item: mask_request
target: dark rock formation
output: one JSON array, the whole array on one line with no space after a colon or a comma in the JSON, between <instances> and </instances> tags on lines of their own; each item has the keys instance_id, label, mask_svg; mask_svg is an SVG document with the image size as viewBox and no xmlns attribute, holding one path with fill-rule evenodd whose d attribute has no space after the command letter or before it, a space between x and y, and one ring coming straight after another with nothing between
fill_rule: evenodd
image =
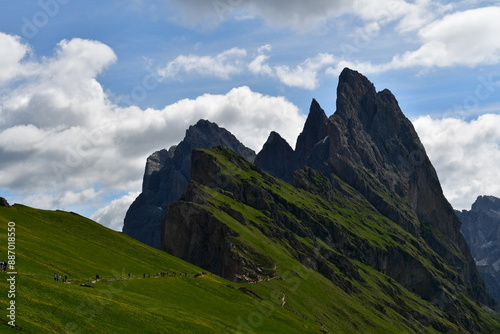
<instances>
[{"instance_id":1,"label":"dark rock formation","mask_svg":"<svg viewBox=\"0 0 500 334\"><path fill-rule=\"evenodd\" d=\"M430 247L448 263L459 269L459 277L455 277L467 286L468 293L472 298L488 305L492 305L492 300L486 292L475 266L468 247L460 231L460 223L451 206L444 196L437 175L411 122L405 117L392 93L386 89L377 93L374 86L366 77L355 71L344 69L340 76L337 91L337 111L328 118L314 99L311 105L311 110L304 128L297 141L294 160L296 169L308 166L320 171L334 183L337 176L362 194L378 211L398 224L415 236L424 238ZM260 158L256 164L265 170L269 163Z\"/></svg>"},{"instance_id":2,"label":"dark rock formation","mask_svg":"<svg viewBox=\"0 0 500 334\"><path fill-rule=\"evenodd\" d=\"M177 200L186 189L190 180L191 156L193 149L200 148L208 148L220 145L228 148L250 161L255 160L255 153L241 143L227 130L219 127L214 123L201 119L196 125L189 127L182 142L168 150L161 150L152 154L147 160L143 182L142 192L128 210L124 222L123 232L128 235L146 244L157 248L161 247L161 222L165 215L167 206L171 202Z\"/></svg>"},{"instance_id":3,"label":"dark rock formation","mask_svg":"<svg viewBox=\"0 0 500 334\"><path fill-rule=\"evenodd\" d=\"M178 201L171 203L164 221L165 228L163 242L164 249L174 255L228 279L238 282L254 282L278 277L276 268L283 266L283 254L279 255L269 247L267 251L262 245L275 245L270 247L286 247L286 254L307 267L321 274L350 295L360 293L360 284L366 283L361 272L367 272L358 263L372 268L389 277L411 292L444 311L452 322L459 324L472 333L478 332L479 327L470 314L462 299L467 290L464 282L460 281L456 272L435 253L421 236L414 236L383 216L358 192L338 178L334 186L321 172L308 167L296 171L292 177L306 192L271 176L232 152L220 147L208 150L194 150L192 157L192 180L186 192ZM397 289L393 287L384 287L394 300L387 306L404 316L414 311L399 300ZM422 316L419 324L426 326L434 322ZM435 323L444 333L448 327L442 323Z\"/></svg>"},{"instance_id":4,"label":"dark rock formation","mask_svg":"<svg viewBox=\"0 0 500 334\"><path fill-rule=\"evenodd\" d=\"M169 252L226 278L238 281L256 281L273 277L277 259L261 249L266 242L286 247L288 256L327 278L349 294L358 292L357 283L363 280L359 264L370 267L389 277L411 292L444 311L450 321L473 333L478 332L480 327L468 307L469 299L493 308L496 304L487 292L460 228L461 224L453 209L444 196L436 173L412 124L403 114L393 94L388 89L378 92L369 80L357 72L345 68L340 76L337 91L337 111L328 118L316 100L312 100L310 113L294 150L276 133L272 133L253 164L224 149L193 151L191 170L192 180L184 195L170 206L163 222L163 248ZM433 324L434 329L448 331L447 325ZM184 156L182 166L187 166L189 157ZM267 174L263 170L288 182L288 184ZM395 311L403 315L407 312L402 308ZM243 238L239 233L247 233L250 239Z\"/></svg>"},{"instance_id":5,"label":"dark rock formation","mask_svg":"<svg viewBox=\"0 0 500 334\"><path fill-rule=\"evenodd\" d=\"M293 169L294 161L294 151L286 141L277 133L273 131L257 156L255 160L255 164L275 176L287 181L290 180Z\"/></svg>"},{"instance_id":6,"label":"dark rock formation","mask_svg":"<svg viewBox=\"0 0 500 334\"><path fill-rule=\"evenodd\" d=\"M456 212L462 223L462 232L471 249L471 251L481 275L490 293L497 301L500 305L500 199L492 196L479 196L469 211L465 210Z\"/></svg>"},{"instance_id":7,"label":"dark rock formation","mask_svg":"<svg viewBox=\"0 0 500 334\"><path fill-rule=\"evenodd\" d=\"M10 207L10 206L6 199L2 197L0 197L0 206L5 207Z\"/></svg>"}]
</instances>

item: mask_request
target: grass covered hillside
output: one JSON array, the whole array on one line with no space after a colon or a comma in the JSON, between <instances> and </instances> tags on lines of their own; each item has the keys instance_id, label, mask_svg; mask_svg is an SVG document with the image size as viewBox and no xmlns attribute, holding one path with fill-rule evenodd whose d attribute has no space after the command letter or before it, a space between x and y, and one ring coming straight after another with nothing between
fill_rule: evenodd
<instances>
[{"instance_id":1,"label":"grass covered hillside","mask_svg":"<svg viewBox=\"0 0 500 334\"><path fill-rule=\"evenodd\" d=\"M465 332L440 309L404 288L391 278L357 260L350 259L341 266L331 266L336 282L315 271L308 269L297 260L303 247L293 247L282 238L278 241L271 232L263 233L273 223L262 212L237 201L221 189L198 185L196 190L206 197L205 207L227 226L237 232L235 243L244 244L247 249L257 249L253 261L264 262L271 258L273 277L256 283L235 283L211 274L199 275L203 270L166 253L144 245L122 234L108 229L75 213L39 210L20 205L0 208L0 262L7 259L8 232L9 222L15 222L16 284L15 289L16 327L9 326L8 309L9 305L7 273L0 273L0 333L7 333L396 333L458 333ZM351 235L364 240L369 244L388 247L398 233L405 233L398 226L370 211L360 212L347 208L335 213L318 197L276 180L264 186L299 206L309 206L320 215L337 217ZM232 179L243 173L252 181L265 182L261 173L234 167L230 162L236 158L227 151L204 151L213 156ZM493 314L484 311L472 301L468 301L469 316L479 321L483 333L498 333L499 323ZM319 238L303 233L299 243L314 251L321 252L331 247ZM246 224L242 224L226 213L229 207L242 213ZM54 281L54 274L68 277L68 283ZM291 212L289 221L299 224ZM375 219L366 224L361 221L370 217ZM330 256L335 257L337 252L331 248ZM460 296L462 302L468 298ZM155 275L163 272L169 275Z\"/></svg>"},{"instance_id":2,"label":"grass covered hillside","mask_svg":"<svg viewBox=\"0 0 500 334\"><path fill-rule=\"evenodd\" d=\"M19 205L8 208L0 207L0 253L6 260L7 222L16 222L16 328L8 326L7 309L9 299L7 295L7 273L0 273L0 333L13 333L236 333L241 321L261 321L260 316L253 317L253 309L275 307L275 311L267 316L261 328L263 333L300 333L305 331L318 332L322 326L311 319L304 319L299 312L295 313L279 307L277 301L270 301L266 295L273 291L271 287L261 287L258 292L267 298L262 301L238 285L209 274L195 278L202 270L168 254L144 245L120 233L108 229L76 214L59 211L43 211ZM56 282L53 277L55 273L68 276L68 283ZM157 277L155 273L167 272L169 276ZM95 282L95 274L100 275L101 281Z\"/></svg>"}]
</instances>

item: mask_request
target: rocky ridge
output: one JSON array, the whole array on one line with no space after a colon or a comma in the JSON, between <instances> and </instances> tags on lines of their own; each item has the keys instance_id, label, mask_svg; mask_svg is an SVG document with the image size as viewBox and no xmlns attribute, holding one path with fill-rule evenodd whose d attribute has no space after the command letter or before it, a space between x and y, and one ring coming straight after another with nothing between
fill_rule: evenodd
<instances>
[{"instance_id":1,"label":"rocky ridge","mask_svg":"<svg viewBox=\"0 0 500 334\"><path fill-rule=\"evenodd\" d=\"M202 148L207 148L219 145L229 148L250 161L255 160L255 152L241 144L230 132L214 123L202 119L197 124L189 127L183 140L177 145L172 147L168 150L164 149L153 153L147 160L144 174L142 191L127 211L122 232L146 244L156 248L161 248L161 222L165 215L168 204L178 199L186 189L190 181L191 155L193 149Z\"/></svg>"},{"instance_id":2,"label":"rocky ridge","mask_svg":"<svg viewBox=\"0 0 500 334\"><path fill-rule=\"evenodd\" d=\"M446 311L454 323L459 323L470 332L478 331L478 323L468 315L465 296L492 308L496 304L487 292L476 268L468 246L460 231L460 222L443 194L437 175L413 126L400 109L396 99L388 89L378 92L370 81L357 72L345 68L340 76L337 91L337 111L328 118L317 101L312 101L309 115L294 150L276 133L272 133L255 160L255 165L245 165L229 153L219 152L195 151L192 158L192 182L180 200L171 204L164 221L163 248L169 252L234 281L256 281L274 278L277 273L273 268L277 260L244 243L238 242L240 225L252 225L275 243L284 242L299 263L322 274L349 293L355 293L359 270L352 262L357 261L390 277L425 300ZM320 207L329 207L328 212L336 212L350 221L351 226L341 224L338 218L321 211ZM262 170L290 183L293 189L279 191L273 185L283 190L284 186ZM370 212L365 217L348 214L338 208L358 208L357 212ZM384 241L374 241L363 230L370 230ZM252 220L240 208L257 210ZM241 224L229 228L228 218ZM292 198L309 204L306 208ZM385 219L397 225L383 225Z\"/></svg>"},{"instance_id":3,"label":"rocky ridge","mask_svg":"<svg viewBox=\"0 0 500 334\"><path fill-rule=\"evenodd\" d=\"M492 196L479 196L472 205L471 210L456 211L457 216L459 217L462 223L461 231L469 245L476 264L490 294L500 303L500 199Z\"/></svg>"},{"instance_id":4,"label":"rocky ridge","mask_svg":"<svg viewBox=\"0 0 500 334\"><path fill-rule=\"evenodd\" d=\"M428 246L423 238L414 236L383 215L358 192L338 177L334 185L321 173L309 167L294 172L292 178L302 189L274 177L225 148L218 147L206 150L194 150L192 158L192 179L187 190L178 201L171 203L163 223L164 229L163 246L165 251L232 281L255 283L283 278L289 270L288 263L294 261L322 275L346 293L356 298L363 298L363 288L370 280L375 280L373 289L383 289L388 295L386 302L376 298L371 307L389 309L408 319L415 333L431 326L441 332L456 331L439 318L443 317L471 333L480 332L480 326L464 296L470 292L453 267ZM431 308L442 310L423 313L403 299L403 290L418 296ZM389 283L377 277L376 272L390 278Z\"/></svg>"},{"instance_id":5,"label":"rocky ridge","mask_svg":"<svg viewBox=\"0 0 500 334\"><path fill-rule=\"evenodd\" d=\"M377 92L373 84L365 77L356 71L344 69L339 78L337 93L336 111L329 118L314 99L304 129L298 138L290 169L285 173L290 176L294 170L308 166L322 172L334 184L337 176L362 194L377 210L415 236L423 238L432 249L449 264L459 269L459 280L467 286L468 293L476 299L487 304L491 304L491 299L486 292L477 271L468 246L460 231L460 222L443 193L438 177L412 124L403 114L394 95L387 89ZM256 164L264 169L268 164L259 152L256 159Z\"/></svg>"},{"instance_id":6,"label":"rocky ridge","mask_svg":"<svg viewBox=\"0 0 500 334\"><path fill-rule=\"evenodd\" d=\"M136 222L126 224L129 235L147 233L143 240L153 240L155 246L223 277L238 282L257 282L283 278L283 261L294 261L322 275L349 294L361 293L363 284L380 274L394 280L389 284L377 281L391 298L386 305L401 316L410 319L411 326L417 333L430 326L441 333L460 328L472 333L480 332L477 314L469 300L491 308L496 305L485 289L460 228L460 221L444 196L436 173L410 121L405 117L390 90L377 91L371 82L356 71L345 69L339 77L336 110L329 118L316 100L312 101L309 115L294 149L277 133L272 132L262 150L255 158L230 134L225 135L235 140L213 140L202 132L187 133L184 141L176 147L157 152L148 159L142 193L127 213ZM430 306L440 310L431 317L416 310L398 297L404 291L417 295ZM147 215L154 216L155 223L147 226ZM209 148L217 145L221 147L200 150L196 147ZM442 311L446 321L436 314Z\"/></svg>"}]
</instances>

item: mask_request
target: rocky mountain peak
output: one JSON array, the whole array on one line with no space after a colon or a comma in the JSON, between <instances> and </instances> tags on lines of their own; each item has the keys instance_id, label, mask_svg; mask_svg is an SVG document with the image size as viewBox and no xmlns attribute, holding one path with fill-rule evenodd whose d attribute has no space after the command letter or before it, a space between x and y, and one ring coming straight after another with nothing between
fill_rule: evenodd
<instances>
[{"instance_id":1,"label":"rocky mountain peak","mask_svg":"<svg viewBox=\"0 0 500 334\"><path fill-rule=\"evenodd\" d=\"M500 198L497 198L493 196L479 196L476 200L472 205L471 210L474 211L489 211L491 210L500 212Z\"/></svg>"},{"instance_id":2,"label":"rocky mountain peak","mask_svg":"<svg viewBox=\"0 0 500 334\"><path fill-rule=\"evenodd\" d=\"M161 221L165 215L168 204L178 199L185 190L190 180L191 160L191 154L194 149L201 148L209 148L215 146L223 146L235 152L249 161L255 161L255 152L245 146L233 135L227 130L207 120L201 120L188 128L184 139L177 145L172 147L168 150L161 150L152 154L147 160L143 181L143 187L142 192L129 208L125 218L123 232L128 235L144 243L157 248L161 248Z\"/></svg>"},{"instance_id":3,"label":"rocky mountain peak","mask_svg":"<svg viewBox=\"0 0 500 334\"><path fill-rule=\"evenodd\" d=\"M340 75L337 90L337 113L336 111L337 116L346 120L350 119L357 120L361 120L361 124L365 124L372 116L376 109L375 99L377 94L374 86L368 79L358 72L347 68L345 68Z\"/></svg>"},{"instance_id":4,"label":"rocky mountain peak","mask_svg":"<svg viewBox=\"0 0 500 334\"><path fill-rule=\"evenodd\" d=\"M155 189L158 185L157 175L160 170L166 163L167 159L172 158L173 154L172 150L162 149L164 150L157 151L152 154L147 158L144 176L143 181L142 190L143 192L148 189Z\"/></svg>"},{"instance_id":5,"label":"rocky mountain peak","mask_svg":"<svg viewBox=\"0 0 500 334\"><path fill-rule=\"evenodd\" d=\"M317 102L313 101L304 129L299 137L296 145L294 170L308 166L320 171L335 185L335 176L340 178L362 194L378 211L417 237L422 237L434 251L455 267L460 268L460 278L469 289L468 293L476 299L489 303L491 300L485 292L484 287L474 283L480 280L468 247L460 231L460 223L451 206L444 196L438 177L412 124L403 114L394 95L387 89L377 92L373 84L361 74L349 69L344 69L340 76L337 91L336 112L328 118ZM264 169L265 164L261 162L259 166Z\"/></svg>"},{"instance_id":6,"label":"rocky mountain peak","mask_svg":"<svg viewBox=\"0 0 500 334\"><path fill-rule=\"evenodd\" d=\"M315 144L326 137L330 131L330 123L324 111L316 100L313 99L310 106L310 111L305 123L304 128L297 140L295 152L298 160L303 162L310 154Z\"/></svg>"},{"instance_id":7,"label":"rocky mountain peak","mask_svg":"<svg viewBox=\"0 0 500 334\"><path fill-rule=\"evenodd\" d=\"M481 275L490 293L497 301L500 305L500 199L493 196L479 196L473 204L471 210L456 211L457 215L462 223L461 230L470 248Z\"/></svg>"},{"instance_id":8,"label":"rocky mountain peak","mask_svg":"<svg viewBox=\"0 0 500 334\"><path fill-rule=\"evenodd\" d=\"M255 160L255 164L272 174L272 175L280 178L284 180L289 180L291 171L290 167L294 162L294 151L288 143L276 132L272 131L262 149L257 156Z\"/></svg>"}]
</instances>

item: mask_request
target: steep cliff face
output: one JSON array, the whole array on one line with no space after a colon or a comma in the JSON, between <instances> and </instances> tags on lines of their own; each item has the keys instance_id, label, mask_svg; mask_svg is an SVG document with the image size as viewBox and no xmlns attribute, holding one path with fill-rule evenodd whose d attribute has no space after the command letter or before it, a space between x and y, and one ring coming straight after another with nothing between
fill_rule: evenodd
<instances>
[{"instance_id":1,"label":"steep cliff face","mask_svg":"<svg viewBox=\"0 0 500 334\"><path fill-rule=\"evenodd\" d=\"M462 232L470 247L477 266L490 294L500 303L500 199L492 196L479 196L469 211L465 210L456 212L462 223Z\"/></svg>"},{"instance_id":2,"label":"steep cliff face","mask_svg":"<svg viewBox=\"0 0 500 334\"><path fill-rule=\"evenodd\" d=\"M219 145L229 148L250 161L255 160L255 153L242 144L227 130L219 127L214 123L201 119L196 125L190 127L186 132L186 136L177 146L173 146L168 150L161 150L152 154L147 160L143 182L142 192L128 210L124 222L123 232L128 235L146 244L157 248L161 248L161 222L165 215L167 206L171 202L177 200L186 189L190 180L191 153L195 148L207 148Z\"/></svg>"},{"instance_id":3,"label":"steep cliff face","mask_svg":"<svg viewBox=\"0 0 500 334\"><path fill-rule=\"evenodd\" d=\"M469 292L456 270L430 247L424 238L412 234L380 213L362 194L336 176L334 184L322 173L309 167L295 171L292 177L298 188L268 174L227 149L217 147L207 150L194 150L192 157L192 179L188 189L178 201L171 203L164 221L163 246L166 251L216 274L237 282L258 282L282 278L290 262L294 261L320 274L353 298L374 298L370 305L376 309L384 308L407 318L413 332L420 332L429 326L440 332L460 332L459 328L471 333L480 332L479 320L467 296ZM420 297L423 308L415 306L402 298L406 293ZM389 301L382 301L370 294L382 290L387 294ZM368 293L364 290L369 282L375 284ZM389 283L377 276L379 274L390 278ZM421 313L426 308L435 311Z\"/></svg>"},{"instance_id":4,"label":"steep cliff face","mask_svg":"<svg viewBox=\"0 0 500 334\"><path fill-rule=\"evenodd\" d=\"M444 196L437 175L411 122L405 117L392 93L386 89L377 93L374 86L366 77L355 71L346 68L340 75L337 91L336 112L328 118L317 102L313 101L310 112L303 131L298 138L292 166L297 169L309 166L322 172L333 184L337 176L362 194L380 213L397 223L414 236L420 238L447 263L457 269L455 279L463 282L467 289L468 295L481 302L491 305L492 301L486 292L473 261L468 246L460 232L460 223L453 209ZM258 166L265 169L267 165L259 152L256 162Z\"/></svg>"}]
</instances>

